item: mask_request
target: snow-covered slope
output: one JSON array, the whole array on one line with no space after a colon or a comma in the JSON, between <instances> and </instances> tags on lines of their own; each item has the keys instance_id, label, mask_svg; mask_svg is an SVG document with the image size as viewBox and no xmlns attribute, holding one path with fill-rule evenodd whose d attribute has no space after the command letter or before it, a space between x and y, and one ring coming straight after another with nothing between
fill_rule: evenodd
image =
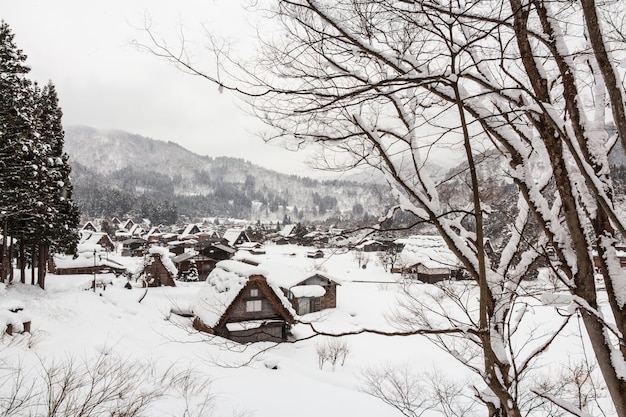
<instances>
[{"instance_id":1,"label":"snow-covered slope","mask_svg":"<svg viewBox=\"0 0 626 417\"><path fill-rule=\"evenodd\" d=\"M278 345L259 343L243 346L192 330L191 319L175 315L172 311L189 311L189 306L206 283L178 283L177 287L148 288L146 297L139 303L146 290L141 288L124 289L125 280L108 277L115 283L95 292L89 289L93 276L62 276L48 275L46 291L24 284L0 285L0 308L20 307L32 322L30 334L0 337L0 415L16 387L19 395L31 398L12 415L47 415L47 390L44 369L56 369L56 373L47 373L56 389L66 371L83 381L94 376L96 388L119 380L132 383L116 396L109 397L110 405L138 404L138 395L157 389L158 393L141 415L159 417L185 415L192 416L246 416L265 417L318 416L400 417L401 413L381 400L365 393L367 379L377 375L389 377L393 371L413 385L413 406L422 401L424 406L432 406L431 382L461 389L450 399L456 407L473 397L472 384L481 384L464 365L452 359L422 336L391 337L373 334L362 334L343 338L349 351L344 364L319 363L317 351L329 341L321 337L309 339L311 328L305 324L296 324L292 330L297 342ZM334 254L321 260L305 258L307 247L270 245L259 260L281 263L304 270L323 268L342 279L337 296L337 308L303 316L303 320L326 332L354 331L365 328L392 331L399 329L391 319L398 308L403 288L377 262L374 253L366 269L361 269L351 253ZM565 378L568 367L586 360L576 319L572 321L528 373L527 384L554 378ZM558 325L562 319L553 307L541 306L532 296L520 301L529 313L514 335L527 347L547 328ZM424 299L437 293L437 288L427 284L415 284L415 296ZM467 407L463 416L470 417L484 415L484 409ZM423 409L422 417L440 417L441 412ZM75 391L65 399L71 403L82 397ZM607 300L600 294L600 304L604 309ZM135 258L116 258L121 261L136 262Z\"/></svg>"},{"instance_id":2,"label":"snow-covered slope","mask_svg":"<svg viewBox=\"0 0 626 417\"><path fill-rule=\"evenodd\" d=\"M214 157L198 155L174 143L155 140L118 130L97 129L81 126L66 127L65 149L74 168L74 181L80 193L82 185L87 183L108 186L138 195L146 193L159 194L172 198L172 194L183 196L204 196L217 193L216 198L223 200L224 207L228 210L228 205L250 205L248 212L251 218L262 218L263 211L277 211L277 206L294 207L308 212L306 218L324 217L336 212L350 212L357 203L367 208L369 213L375 216L381 214L388 201L380 186L348 181L324 181L293 175L286 175L257 166L241 159L226 157ZM337 203L328 207L320 208L320 201L325 202L332 200ZM282 212L275 217L282 221ZM260 204L250 204L253 200ZM202 213L207 216L212 213Z\"/></svg>"}]
</instances>

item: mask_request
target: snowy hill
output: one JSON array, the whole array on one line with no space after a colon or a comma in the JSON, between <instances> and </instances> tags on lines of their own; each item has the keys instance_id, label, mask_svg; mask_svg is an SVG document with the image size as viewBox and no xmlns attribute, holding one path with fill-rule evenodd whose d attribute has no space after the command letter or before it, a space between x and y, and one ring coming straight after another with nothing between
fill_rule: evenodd
<instances>
[{"instance_id":1,"label":"snowy hill","mask_svg":"<svg viewBox=\"0 0 626 417\"><path fill-rule=\"evenodd\" d=\"M104 202L94 202L98 195L106 195L112 190L126 194L116 200L127 200L134 196L145 196L149 199L167 198L178 206L179 213L192 217L227 216L259 220L272 219L281 221L286 214L294 221L302 219L318 219L352 212L355 207L366 207L369 215L380 215L388 202L382 186L350 181L324 181L293 175L286 175L259 167L241 159L198 155L172 142L159 141L122 131L97 129L82 126L66 127L65 148L72 164L76 198L83 211L93 215L102 215Z\"/></svg>"}]
</instances>

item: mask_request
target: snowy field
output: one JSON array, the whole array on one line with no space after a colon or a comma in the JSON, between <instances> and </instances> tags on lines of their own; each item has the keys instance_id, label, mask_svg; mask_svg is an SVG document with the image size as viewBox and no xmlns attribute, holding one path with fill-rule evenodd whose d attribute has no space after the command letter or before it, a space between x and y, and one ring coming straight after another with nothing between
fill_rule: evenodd
<instances>
[{"instance_id":1,"label":"snowy field","mask_svg":"<svg viewBox=\"0 0 626 417\"><path fill-rule=\"evenodd\" d=\"M59 385L46 382L72 379L61 371L71 369L77 375L92 375L96 385L119 379L130 384L124 389L125 395L107 399L109 410L115 403L123 408L152 393L154 397L142 415L157 416L253 416L262 417L377 416L401 416L400 412L367 392L367 378L390 370L405 375L416 375L418 379L404 378L420 392L413 402L432 400L428 386L437 381L450 381L461 390L452 396L458 404L465 403L464 396L471 395L470 384L478 380L464 366L421 336L388 336L362 334L341 339L348 351L345 361L332 367L328 362L320 369L316 348L327 341L320 337L309 338L311 331L306 324L294 325L294 337L305 340L285 344L258 343L244 347L220 338L197 333L191 326L191 319L171 312L187 312L202 283L179 282L177 287L150 288L142 302L138 302L146 290L139 288L125 289L126 279L109 277L113 284L95 292L89 289L93 277L88 275L68 276L48 275L45 291L29 285L0 285L0 308L20 304L32 322L31 334L3 336L0 346L0 407L6 408L10 398L28 399L23 405L16 405L14 415L45 415L51 385L58 393ZM393 319L402 296L397 277L385 272L373 253L366 269L361 269L352 253L339 253L320 259L309 259L304 255L309 248L290 246L266 246L267 254L250 256L284 262L305 270L323 269L342 281L337 296L337 308L307 315L301 320L314 322L321 329L332 332L353 331L365 328L390 331L399 330ZM534 366L529 384L538 384L541 379L560 375L567 367L586 359L578 321L574 317L551 347ZM533 297L524 302L525 319L517 337L519 352L531 349L546 329L562 320L555 308L543 306ZM411 290L419 297L439 291L433 285L415 284ZM67 414L60 408L72 402L71 394L62 402L56 415ZM463 415L485 415L480 407L472 411L468 409ZM429 410L421 416L442 416L435 410ZM120 262L138 261L119 257Z\"/></svg>"}]
</instances>

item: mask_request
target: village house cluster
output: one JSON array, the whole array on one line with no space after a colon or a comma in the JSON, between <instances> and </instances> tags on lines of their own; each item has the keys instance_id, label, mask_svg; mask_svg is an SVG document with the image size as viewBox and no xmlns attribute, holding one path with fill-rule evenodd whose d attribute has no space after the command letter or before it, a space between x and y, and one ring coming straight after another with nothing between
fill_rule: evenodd
<instances>
[{"instance_id":1,"label":"village house cluster","mask_svg":"<svg viewBox=\"0 0 626 417\"><path fill-rule=\"evenodd\" d=\"M207 281L201 288L201 295L189 314L194 317L193 324L197 329L241 342L252 342L262 340L282 341L290 335L290 326L303 315L337 307L337 290L342 280L322 270L301 270L264 256L267 245L300 245L306 247L305 257L315 261L337 251L352 252L359 268L366 268L368 261L377 257L388 272L429 282L452 278L458 270L458 263L440 238L429 236L395 239L354 238L339 229L317 230L297 233L297 225L288 225L251 240L251 228L246 225L231 225L218 227L212 221L205 224L188 224L180 228L152 227L129 220L112 219L106 223L113 226L114 232L108 233L101 229L103 222L95 220L85 222L79 231L80 239L76 256L54 255L49 262L49 271L58 275L77 274L89 274L94 276L93 285L108 285L95 277L127 276L129 288L138 287L174 286L181 281Z\"/></svg>"},{"instance_id":2,"label":"village house cluster","mask_svg":"<svg viewBox=\"0 0 626 417\"><path fill-rule=\"evenodd\" d=\"M49 261L49 271L58 275L77 274L93 274L95 289L97 276L127 276L129 288L142 287L176 286L177 281L202 281L207 283L199 287L200 294L188 314L193 317L193 325L196 329L243 343L267 340L280 341L289 337L291 325L304 315L337 307L337 290L343 280L323 270L303 270L265 255L268 245L300 245L306 247L305 256L313 261L339 252L351 253L359 268L365 269L372 260L399 280L417 280L428 283L469 278L455 255L450 251L442 238L435 235L415 235L393 239L377 238L371 235L356 237L337 229L317 230L297 235L295 225L288 225L251 240L251 227L239 226L217 227L213 224L189 224L179 228L150 227L128 220L120 222L113 218L114 233L109 234L102 230L98 221L88 221L79 229L80 241L76 256L55 255ZM499 255L489 241L484 241L487 255L493 262ZM290 246L285 246L288 256Z\"/></svg>"}]
</instances>

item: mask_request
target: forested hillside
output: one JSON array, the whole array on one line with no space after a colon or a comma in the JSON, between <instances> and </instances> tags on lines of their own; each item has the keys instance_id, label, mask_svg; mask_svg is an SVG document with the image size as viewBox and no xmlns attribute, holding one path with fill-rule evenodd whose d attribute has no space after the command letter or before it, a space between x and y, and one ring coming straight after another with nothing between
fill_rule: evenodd
<instances>
[{"instance_id":1,"label":"forested hillside","mask_svg":"<svg viewBox=\"0 0 626 417\"><path fill-rule=\"evenodd\" d=\"M83 214L90 216L123 216L128 214L151 219L155 223L173 223L179 215L195 218L214 216L234 217L255 220L282 220L289 217L292 221L322 219L341 216L359 218L379 215L386 209L388 200L380 186L346 181L324 181L293 175L282 174L259 167L238 158L199 156L172 142L159 141L121 131L81 127L66 127L66 147L73 170L76 200Z\"/></svg>"}]
</instances>

